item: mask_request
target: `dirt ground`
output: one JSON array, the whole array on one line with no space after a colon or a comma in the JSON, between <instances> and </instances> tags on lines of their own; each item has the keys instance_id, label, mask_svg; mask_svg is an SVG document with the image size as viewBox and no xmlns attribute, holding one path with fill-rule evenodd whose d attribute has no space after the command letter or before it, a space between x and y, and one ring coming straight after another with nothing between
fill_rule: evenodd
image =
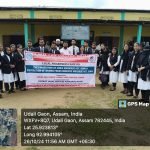
<instances>
[{"instance_id":1,"label":"dirt ground","mask_svg":"<svg viewBox=\"0 0 150 150\"><path fill-rule=\"evenodd\" d=\"M4 99L0 99L0 108L16 108L18 111L18 146L16 147L6 148L0 148L0 150L2 149L17 150L142 150L149 150L150 148L146 147L21 147L20 138L20 113L22 108L100 108L98 109L107 108L117 108L117 100L123 98L127 98L119 92L122 90L122 86L120 83L117 87L117 90L114 92L109 91L109 87L104 90L100 88L100 84L98 79L98 75L97 74L96 81L96 88L81 88L59 89L34 89L26 91L16 91L16 93L8 95L6 94L3 95Z\"/></svg>"}]
</instances>

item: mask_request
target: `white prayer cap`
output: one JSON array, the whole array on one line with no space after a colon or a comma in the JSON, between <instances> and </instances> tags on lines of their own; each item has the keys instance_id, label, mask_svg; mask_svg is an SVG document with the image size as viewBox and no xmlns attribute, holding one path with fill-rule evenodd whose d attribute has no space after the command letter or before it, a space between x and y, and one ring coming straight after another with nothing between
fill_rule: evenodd
<instances>
[{"instance_id":1,"label":"white prayer cap","mask_svg":"<svg viewBox=\"0 0 150 150\"><path fill-rule=\"evenodd\" d=\"M56 42L60 42L60 39L56 39Z\"/></svg>"}]
</instances>

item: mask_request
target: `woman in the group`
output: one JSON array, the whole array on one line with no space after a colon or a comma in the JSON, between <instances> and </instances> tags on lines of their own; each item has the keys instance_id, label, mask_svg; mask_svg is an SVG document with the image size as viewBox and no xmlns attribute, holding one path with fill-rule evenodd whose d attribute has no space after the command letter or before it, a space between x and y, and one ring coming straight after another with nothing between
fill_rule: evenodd
<instances>
[{"instance_id":1,"label":"woman in the group","mask_svg":"<svg viewBox=\"0 0 150 150\"><path fill-rule=\"evenodd\" d=\"M107 62L110 69L109 80L110 83L112 83L112 85L110 89L110 91L115 91L116 89L116 85L118 81L119 71L120 56L118 56L118 51L116 47L113 47L111 54L108 59L108 62Z\"/></svg>"},{"instance_id":2,"label":"woman in the group","mask_svg":"<svg viewBox=\"0 0 150 150\"><path fill-rule=\"evenodd\" d=\"M138 81L138 89L140 89L142 94L142 98L145 102L149 102L150 98L150 48L149 46L145 46L147 47L144 47L143 51L140 55L139 60L137 66L139 74Z\"/></svg>"},{"instance_id":3,"label":"woman in the group","mask_svg":"<svg viewBox=\"0 0 150 150\"><path fill-rule=\"evenodd\" d=\"M137 80L138 76L137 63L140 55L139 46L140 46L139 43L135 42L137 43L134 43L134 51L130 53L129 59L128 62L127 71L128 69L128 91L127 96L133 96L133 90L135 90L135 94L134 98L138 98L139 92L139 90L137 88Z\"/></svg>"},{"instance_id":4,"label":"woman in the group","mask_svg":"<svg viewBox=\"0 0 150 150\"><path fill-rule=\"evenodd\" d=\"M15 67L15 63L13 58L11 54L11 51L9 47L6 47L5 53L3 57L2 55L2 71L4 75L4 80L5 90L8 94L16 92L14 90L14 79L13 70Z\"/></svg>"},{"instance_id":5,"label":"woman in the group","mask_svg":"<svg viewBox=\"0 0 150 150\"><path fill-rule=\"evenodd\" d=\"M119 73L119 77L118 81L124 84L123 85L124 90L122 91L121 92L121 93L126 94L127 94L128 90L127 88L128 84L126 83L128 83L127 76L127 67L129 56L129 48L128 44L125 44L124 46L124 50L122 54L121 55L120 66Z\"/></svg>"},{"instance_id":6,"label":"woman in the group","mask_svg":"<svg viewBox=\"0 0 150 150\"><path fill-rule=\"evenodd\" d=\"M19 87L21 91L22 91L26 90L25 86L26 88L25 79L26 81L25 76L25 64L24 59L23 48L21 44L18 44L17 47L17 53L16 51L14 58L15 56L16 64L16 70L18 74L19 78Z\"/></svg>"},{"instance_id":7,"label":"woman in the group","mask_svg":"<svg viewBox=\"0 0 150 150\"><path fill-rule=\"evenodd\" d=\"M103 90L108 84L109 80L109 68L107 62L109 56L109 52L106 48L103 50L103 54L100 55L100 73L99 71L100 77L99 78L102 83L101 86Z\"/></svg>"},{"instance_id":8,"label":"woman in the group","mask_svg":"<svg viewBox=\"0 0 150 150\"><path fill-rule=\"evenodd\" d=\"M15 89L19 89L19 80L18 75L16 69L16 68L13 69L14 81L14 86L17 88ZM14 60L15 61L16 61L14 56L17 50L16 49L16 45L15 44L11 44L10 46L11 54Z\"/></svg>"}]
</instances>

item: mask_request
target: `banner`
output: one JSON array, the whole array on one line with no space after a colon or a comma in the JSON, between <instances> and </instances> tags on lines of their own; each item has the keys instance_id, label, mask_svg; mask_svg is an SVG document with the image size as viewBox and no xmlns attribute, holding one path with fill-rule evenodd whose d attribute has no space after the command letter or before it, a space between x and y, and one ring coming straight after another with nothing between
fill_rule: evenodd
<instances>
[{"instance_id":1,"label":"banner","mask_svg":"<svg viewBox=\"0 0 150 150\"><path fill-rule=\"evenodd\" d=\"M86 87L95 87L95 77L96 71L97 55L93 54L94 55L76 55L78 56L72 55L59 55L42 53L34 52L27 52L26 50L25 55L25 60L26 80L27 78L26 83L27 88L55 88Z\"/></svg>"}]
</instances>

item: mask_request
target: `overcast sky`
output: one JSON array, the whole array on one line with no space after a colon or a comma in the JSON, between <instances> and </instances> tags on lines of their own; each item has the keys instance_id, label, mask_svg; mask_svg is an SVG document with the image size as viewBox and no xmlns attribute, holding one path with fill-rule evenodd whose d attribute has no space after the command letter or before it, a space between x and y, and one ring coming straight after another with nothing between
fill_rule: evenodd
<instances>
[{"instance_id":1,"label":"overcast sky","mask_svg":"<svg viewBox=\"0 0 150 150\"><path fill-rule=\"evenodd\" d=\"M150 10L150 0L0 0L0 6L3 7L39 7L54 7L79 8L88 8L105 9L129 9L146 10Z\"/></svg>"}]
</instances>

